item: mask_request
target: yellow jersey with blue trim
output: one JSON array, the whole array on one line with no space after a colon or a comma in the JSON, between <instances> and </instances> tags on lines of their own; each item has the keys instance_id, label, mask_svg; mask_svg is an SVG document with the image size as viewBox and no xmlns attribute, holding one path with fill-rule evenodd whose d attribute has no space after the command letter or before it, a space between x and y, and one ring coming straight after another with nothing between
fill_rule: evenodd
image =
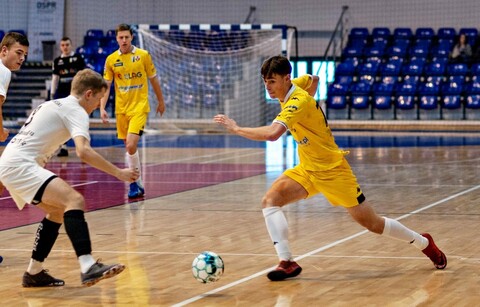
<instances>
[{"instance_id":1,"label":"yellow jersey with blue trim","mask_svg":"<svg viewBox=\"0 0 480 307\"><path fill-rule=\"evenodd\" d=\"M333 136L327 120L320 106L313 97L308 94L300 85L306 89L311 85L311 81L307 81L303 76L298 79L292 80L292 85L283 102L280 101L281 107L281 111L273 121L284 125L290 132L298 146L298 151L300 163L306 170L315 171L319 171L331 169L341 164L344 156L349 152L340 149L336 143ZM309 80L312 79L307 75Z\"/></svg>"},{"instance_id":2,"label":"yellow jersey with blue trim","mask_svg":"<svg viewBox=\"0 0 480 307\"><path fill-rule=\"evenodd\" d=\"M109 55L106 60L104 70L104 79L110 81L114 81L115 93L115 113L118 114L148 113L150 110L148 99L148 79L156 76L156 69L153 63L151 56L148 51L132 46L131 52L123 54L118 50Z\"/></svg>"}]
</instances>

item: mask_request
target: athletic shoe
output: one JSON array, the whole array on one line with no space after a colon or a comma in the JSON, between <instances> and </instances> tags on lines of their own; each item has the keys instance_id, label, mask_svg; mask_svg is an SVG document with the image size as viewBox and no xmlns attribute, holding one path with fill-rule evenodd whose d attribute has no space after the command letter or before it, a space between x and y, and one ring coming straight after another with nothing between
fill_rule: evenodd
<instances>
[{"instance_id":1,"label":"athletic shoe","mask_svg":"<svg viewBox=\"0 0 480 307\"><path fill-rule=\"evenodd\" d=\"M279 281L283 280L287 278L295 277L301 273L302 269L296 262L292 261L281 261L276 269L268 273L267 276L271 281Z\"/></svg>"},{"instance_id":2,"label":"athletic shoe","mask_svg":"<svg viewBox=\"0 0 480 307\"><path fill-rule=\"evenodd\" d=\"M128 194L128 198L136 198L144 196L145 192L144 188L139 185L135 182L134 182L130 184L130 188Z\"/></svg>"},{"instance_id":3,"label":"athletic shoe","mask_svg":"<svg viewBox=\"0 0 480 307\"><path fill-rule=\"evenodd\" d=\"M422 236L428 239L429 243L427 247L423 250L422 251L425 255L429 257L432 262L433 262L435 267L438 269L444 269L447 265L447 259L445 255L435 244L433 239L430 234L426 233L423 233Z\"/></svg>"},{"instance_id":4,"label":"athletic shoe","mask_svg":"<svg viewBox=\"0 0 480 307\"><path fill-rule=\"evenodd\" d=\"M98 282L103 279L110 278L115 276L121 273L126 267L122 264L106 265L97 261L96 263L91 266L89 270L85 273L81 273L81 278L82 284L88 287L95 285Z\"/></svg>"},{"instance_id":5,"label":"athletic shoe","mask_svg":"<svg viewBox=\"0 0 480 307\"><path fill-rule=\"evenodd\" d=\"M42 270L42 271L34 275L32 275L27 272L24 273L22 283L23 287L49 287L64 286L64 281L53 277L47 273L49 271L45 270Z\"/></svg>"},{"instance_id":6,"label":"athletic shoe","mask_svg":"<svg viewBox=\"0 0 480 307\"><path fill-rule=\"evenodd\" d=\"M67 149L63 148L62 147L57 155L57 157L67 157L69 154Z\"/></svg>"}]
</instances>

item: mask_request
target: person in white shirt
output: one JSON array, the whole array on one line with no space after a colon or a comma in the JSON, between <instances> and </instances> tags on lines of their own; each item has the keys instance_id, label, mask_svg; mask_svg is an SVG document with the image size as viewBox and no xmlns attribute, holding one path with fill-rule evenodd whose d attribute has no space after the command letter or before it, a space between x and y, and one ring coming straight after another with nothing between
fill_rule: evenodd
<instances>
[{"instance_id":1,"label":"person in white shirt","mask_svg":"<svg viewBox=\"0 0 480 307\"><path fill-rule=\"evenodd\" d=\"M59 229L62 223L77 255L81 272L81 281L83 285L90 286L105 278L113 277L123 271L125 266L121 264L105 265L93 259L88 227L84 217L85 201L83 196L62 179L44 167L55 152L66 140L72 138L75 144L76 153L82 161L123 181L134 182L138 177L138 172L129 168L120 169L105 159L90 146L89 123L89 116L98 106L107 89L107 84L101 75L88 68L76 73L72 83L71 95L65 98L45 102L34 110L16 136L11 139L0 158L0 178L20 210L27 204L32 204L47 214L38 227L29 266L23 277L23 287L64 286L64 281L53 277L43 269L43 263L50 252L57 238Z\"/></svg>"}]
</instances>

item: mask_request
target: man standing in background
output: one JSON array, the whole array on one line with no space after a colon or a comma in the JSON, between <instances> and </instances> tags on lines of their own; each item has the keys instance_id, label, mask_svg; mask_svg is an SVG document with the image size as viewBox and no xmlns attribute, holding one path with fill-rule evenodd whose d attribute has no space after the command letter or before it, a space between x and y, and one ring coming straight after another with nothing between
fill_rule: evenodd
<instances>
[{"instance_id":1,"label":"man standing in background","mask_svg":"<svg viewBox=\"0 0 480 307\"><path fill-rule=\"evenodd\" d=\"M85 68L86 65L82 56L72 51L72 45L70 37L63 37L60 42L61 55L54 60L53 64L52 81L50 93L51 99L55 99L64 98L70 95L72 81L77 72ZM57 156L61 157L68 156L67 144L65 142L62 146Z\"/></svg>"},{"instance_id":2,"label":"man standing in background","mask_svg":"<svg viewBox=\"0 0 480 307\"><path fill-rule=\"evenodd\" d=\"M107 92L102 99L100 109L102 119L104 123L108 123L108 115L105 109L110 92L110 87L113 81L115 85L115 109L117 133L118 139L123 139L126 147L126 158L128 166L133 169L141 171L141 165L137 149L139 140L144 130L150 108L148 98L148 81L149 79L158 101L156 112L162 115L165 110L165 106L162 92L155 67L149 52L132 45L133 35L133 29L127 24L120 24L116 29L116 38L119 48L107 57L104 70L104 78L107 82L108 86ZM145 193L145 189L140 175L136 181L130 184L128 198L135 198L142 197Z\"/></svg>"}]
</instances>

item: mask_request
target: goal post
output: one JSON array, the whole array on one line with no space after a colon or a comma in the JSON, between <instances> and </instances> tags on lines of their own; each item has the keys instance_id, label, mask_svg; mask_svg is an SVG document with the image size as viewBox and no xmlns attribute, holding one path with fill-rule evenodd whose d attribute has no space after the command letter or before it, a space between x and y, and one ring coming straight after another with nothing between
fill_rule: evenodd
<instances>
[{"instance_id":1,"label":"goal post","mask_svg":"<svg viewBox=\"0 0 480 307\"><path fill-rule=\"evenodd\" d=\"M235 119L239 125L250 126L265 125L268 107L267 101L260 70L263 61L271 56L280 55L289 56L292 32L287 25L261 24L176 24L138 24L136 28L139 46L149 51L155 64L162 89L166 106L166 112L162 118L155 117L155 112L150 113L148 129L171 129L216 130L212 118L216 113L224 113ZM150 88L151 108L155 109L156 97Z\"/></svg>"}]
</instances>

